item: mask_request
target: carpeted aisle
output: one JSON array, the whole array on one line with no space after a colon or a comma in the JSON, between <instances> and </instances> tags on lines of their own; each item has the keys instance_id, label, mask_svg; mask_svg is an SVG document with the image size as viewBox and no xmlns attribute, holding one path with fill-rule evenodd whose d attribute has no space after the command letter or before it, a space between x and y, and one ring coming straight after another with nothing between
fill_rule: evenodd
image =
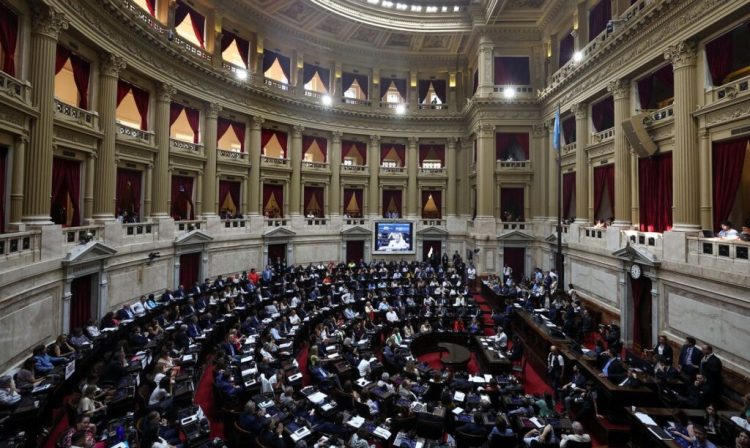
<instances>
[{"instance_id":1,"label":"carpeted aisle","mask_svg":"<svg viewBox=\"0 0 750 448\"><path fill-rule=\"evenodd\" d=\"M217 437L224 438L224 425L220 415L216 415L217 410L215 408L213 392L214 373L213 364L208 360L201 378L196 389L194 399L194 403L201 406L210 423L211 429L211 437Z\"/></svg>"}]
</instances>

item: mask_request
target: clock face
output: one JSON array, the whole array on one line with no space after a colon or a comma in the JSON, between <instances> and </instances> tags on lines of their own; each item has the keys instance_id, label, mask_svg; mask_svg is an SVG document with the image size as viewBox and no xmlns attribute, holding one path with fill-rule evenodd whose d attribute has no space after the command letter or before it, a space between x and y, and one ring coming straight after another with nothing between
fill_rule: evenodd
<instances>
[{"instance_id":1,"label":"clock face","mask_svg":"<svg viewBox=\"0 0 750 448\"><path fill-rule=\"evenodd\" d=\"M640 266L634 263L631 267L630 272L632 279L636 279L640 278L642 272Z\"/></svg>"}]
</instances>

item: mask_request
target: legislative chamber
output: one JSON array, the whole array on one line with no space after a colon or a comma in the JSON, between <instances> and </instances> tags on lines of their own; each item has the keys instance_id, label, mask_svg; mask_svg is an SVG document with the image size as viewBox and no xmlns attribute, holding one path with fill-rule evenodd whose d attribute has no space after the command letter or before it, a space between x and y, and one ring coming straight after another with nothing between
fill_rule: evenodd
<instances>
[{"instance_id":1,"label":"legislative chamber","mask_svg":"<svg viewBox=\"0 0 750 448\"><path fill-rule=\"evenodd\" d=\"M306 448L442 448L585 447L750 448L750 0L0 0L0 448Z\"/></svg>"}]
</instances>

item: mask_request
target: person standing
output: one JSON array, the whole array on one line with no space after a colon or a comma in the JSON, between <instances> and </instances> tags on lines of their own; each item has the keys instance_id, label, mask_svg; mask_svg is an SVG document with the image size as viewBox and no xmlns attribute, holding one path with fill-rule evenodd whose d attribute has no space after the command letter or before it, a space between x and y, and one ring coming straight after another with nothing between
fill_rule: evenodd
<instances>
[{"instance_id":1,"label":"person standing","mask_svg":"<svg viewBox=\"0 0 750 448\"><path fill-rule=\"evenodd\" d=\"M558 347L554 345L550 347L550 352L547 359L547 375L553 390L557 393L562 376L564 365L564 359L560 353Z\"/></svg>"}]
</instances>

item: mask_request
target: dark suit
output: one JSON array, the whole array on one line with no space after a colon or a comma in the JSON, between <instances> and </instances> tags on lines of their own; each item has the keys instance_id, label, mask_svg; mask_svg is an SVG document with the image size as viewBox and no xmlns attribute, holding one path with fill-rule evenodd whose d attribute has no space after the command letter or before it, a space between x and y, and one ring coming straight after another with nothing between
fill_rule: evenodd
<instances>
[{"instance_id":1,"label":"dark suit","mask_svg":"<svg viewBox=\"0 0 750 448\"><path fill-rule=\"evenodd\" d=\"M723 366L721 360L715 355L712 354L701 359L700 366L700 372L705 378L708 385L712 393L717 395L721 393L723 384L722 375Z\"/></svg>"},{"instance_id":2,"label":"dark suit","mask_svg":"<svg viewBox=\"0 0 750 448\"><path fill-rule=\"evenodd\" d=\"M121 321L124 320L129 320L134 319L135 315L132 312L132 311L122 308L116 312L116 318Z\"/></svg>"},{"instance_id":3,"label":"dark suit","mask_svg":"<svg viewBox=\"0 0 750 448\"><path fill-rule=\"evenodd\" d=\"M697 372L697 368L692 365L699 366L703 356L702 351L696 346L692 346L692 352L687 344L686 344L682 346L678 363L682 367L682 371L684 374L692 376Z\"/></svg>"},{"instance_id":4,"label":"dark suit","mask_svg":"<svg viewBox=\"0 0 750 448\"><path fill-rule=\"evenodd\" d=\"M618 384L625 379L626 372L619 359L615 358L607 361L603 366L602 371L609 380L616 384Z\"/></svg>"},{"instance_id":5,"label":"dark suit","mask_svg":"<svg viewBox=\"0 0 750 448\"><path fill-rule=\"evenodd\" d=\"M457 428L457 431L468 434L483 436L487 436L487 428L482 425L479 425L473 422L469 422Z\"/></svg>"}]
</instances>

